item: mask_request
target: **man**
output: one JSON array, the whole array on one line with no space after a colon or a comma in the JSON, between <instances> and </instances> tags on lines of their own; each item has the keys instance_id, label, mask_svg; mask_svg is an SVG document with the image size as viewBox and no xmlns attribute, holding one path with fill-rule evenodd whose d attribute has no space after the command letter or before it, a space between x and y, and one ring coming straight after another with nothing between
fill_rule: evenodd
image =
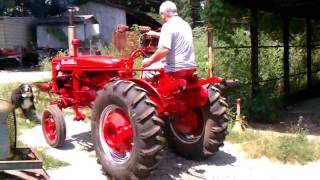
<instances>
[{"instance_id":1,"label":"man","mask_svg":"<svg viewBox=\"0 0 320 180\"><path fill-rule=\"evenodd\" d=\"M170 1L166 1L161 4L159 11L161 18L164 23L161 29L161 34L153 31L148 32L147 35L156 36L160 36L158 48L154 54L149 58L145 58L142 62L142 67L155 68L155 66L161 69L161 60L164 59L164 69L166 73L174 72L185 69L195 69L196 65L194 52L193 41L192 29L188 23L178 16L177 9L176 5Z\"/></svg>"}]
</instances>

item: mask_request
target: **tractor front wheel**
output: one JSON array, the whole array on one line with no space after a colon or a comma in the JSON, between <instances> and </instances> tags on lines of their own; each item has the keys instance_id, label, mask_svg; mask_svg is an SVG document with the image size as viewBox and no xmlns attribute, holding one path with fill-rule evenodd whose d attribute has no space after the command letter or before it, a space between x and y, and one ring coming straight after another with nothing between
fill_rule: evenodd
<instances>
[{"instance_id":1,"label":"tractor front wheel","mask_svg":"<svg viewBox=\"0 0 320 180\"><path fill-rule=\"evenodd\" d=\"M44 111L42 117L42 121L41 123L44 136L47 142L51 147L56 148L60 147L64 144L66 137L66 127L64 117L62 111L55 105L51 105L46 109Z\"/></svg>"},{"instance_id":2,"label":"tractor front wheel","mask_svg":"<svg viewBox=\"0 0 320 180\"><path fill-rule=\"evenodd\" d=\"M205 158L217 152L222 145L224 141L227 134L227 124L228 120L226 112L227 108L227 104L224 99L220 94L219 90L213 86L208 86L208 102L205 107L201 108L196 108L191 111L181 119L169 119L167 131L168 137L168 141L170 146L175 152L184 157L188 159L193 159L197 160ZM189 126L197 127L191 131Z\"/></svg>"},{"instance_id":3,"label":"tractor front wheel","mask_svg":"<svg viewBox=\"0 0 320 180\"><path fill-rule=\"evenodd\" d=\"M107 174L118 179L141 179L150 176L150 172L157 166L162 155L163 145L164 140L162 126L165 123L157 117L156 106L150 99L146 91L132 82L119 80L111 82L99 93L94 105L92 117L92 136L97 156L100 162Z\"/></svg>"}]
</instances>

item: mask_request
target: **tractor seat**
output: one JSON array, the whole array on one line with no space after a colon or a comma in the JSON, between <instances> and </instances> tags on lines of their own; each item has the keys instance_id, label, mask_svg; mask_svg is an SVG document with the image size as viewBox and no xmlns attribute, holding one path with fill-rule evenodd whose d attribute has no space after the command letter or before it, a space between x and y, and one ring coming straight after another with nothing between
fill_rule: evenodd
<instances>
[{"instance_id":1,"label":"tractor seat","mask_svg":"<svg viewBox=\"0 0 320 180\"><path fill-rule=\"evenodd\" d=\"M196 70L196 68L190 68L186 69L182 69L172 72L168 72L167 74L176 78L188 79L191 78Z\"/></svg>"}]
</instances>

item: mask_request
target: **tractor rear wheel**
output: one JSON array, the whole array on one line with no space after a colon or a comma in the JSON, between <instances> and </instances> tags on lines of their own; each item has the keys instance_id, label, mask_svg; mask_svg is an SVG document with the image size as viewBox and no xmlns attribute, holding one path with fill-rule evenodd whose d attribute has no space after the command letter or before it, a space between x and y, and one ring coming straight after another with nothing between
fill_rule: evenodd
<instances>
[{"instance_id":1,"label":"tractor rear wheel","mask_svg":"<svg viewBox=\"0 0 320 180\"><path fill-rule=\"evenodd\" d=\"M150 176L150 172L157 166L162 156L164 137L162 127L165 123L157 117L156 106L150 99L147 92L133 82L118 80L109 83L104 89L99 92L95 102L92 114L92 136L97 156L99 161L108 175L120 179L141 179Z\"/></svg>"},{"instance_id":2,"label":"tractor rear wheel","mask_svg":"<svg viewBox=\"0 0 320 180\"><path fill-rule=\"evenodd\" d=\"M66 127L64 117L62 111L55 105L51 105L46 109L45 109L42 115L42 121L41 123L44 136L47 142L51 147L56 148L60 147L64 144L66 137Z\"/></svg>"},{"instance_id":3,"label":"tractor rear wheel","mask_svg":"<svg viewBox=\"0 0 320 180\"><path fill-rule=\"evenodd\" d=\"M170 146L175 152L184 157L188 159L193 159L197 160L205 158L213 154L219 150L219 147L223 146L223 143L227 134L227 125L228 120L226 112L228 106L224 99L220 94L219 90L213 86L208 86L208 102L203 109L197 109L193 110L195 115L193 115L198 117L198 123L201 127L197 130L187 134L180 131L179 127L175 126L175 120L171 119L167 124L168 126L167 131L168 137L168 141Z\"/></svg>"}]
</instances>

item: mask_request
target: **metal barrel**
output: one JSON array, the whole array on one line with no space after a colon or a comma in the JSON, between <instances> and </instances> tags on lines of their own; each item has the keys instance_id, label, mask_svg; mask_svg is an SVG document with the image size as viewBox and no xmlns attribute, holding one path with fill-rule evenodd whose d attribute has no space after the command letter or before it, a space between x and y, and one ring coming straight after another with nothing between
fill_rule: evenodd
<instances>
[{"instance_id":1,"label":"metal barrel","mask_svg":"<svg viewBox=\"0 0 320 180\"><path fill-rule=\"evenodd\" d=\"M11 151L10 134L10 130L8 126L8 118L9 114L13 112L13 107L9 102L0 99L0 160L5 160L11 157L12 155Z\"/></svg>"}]
</instances>

